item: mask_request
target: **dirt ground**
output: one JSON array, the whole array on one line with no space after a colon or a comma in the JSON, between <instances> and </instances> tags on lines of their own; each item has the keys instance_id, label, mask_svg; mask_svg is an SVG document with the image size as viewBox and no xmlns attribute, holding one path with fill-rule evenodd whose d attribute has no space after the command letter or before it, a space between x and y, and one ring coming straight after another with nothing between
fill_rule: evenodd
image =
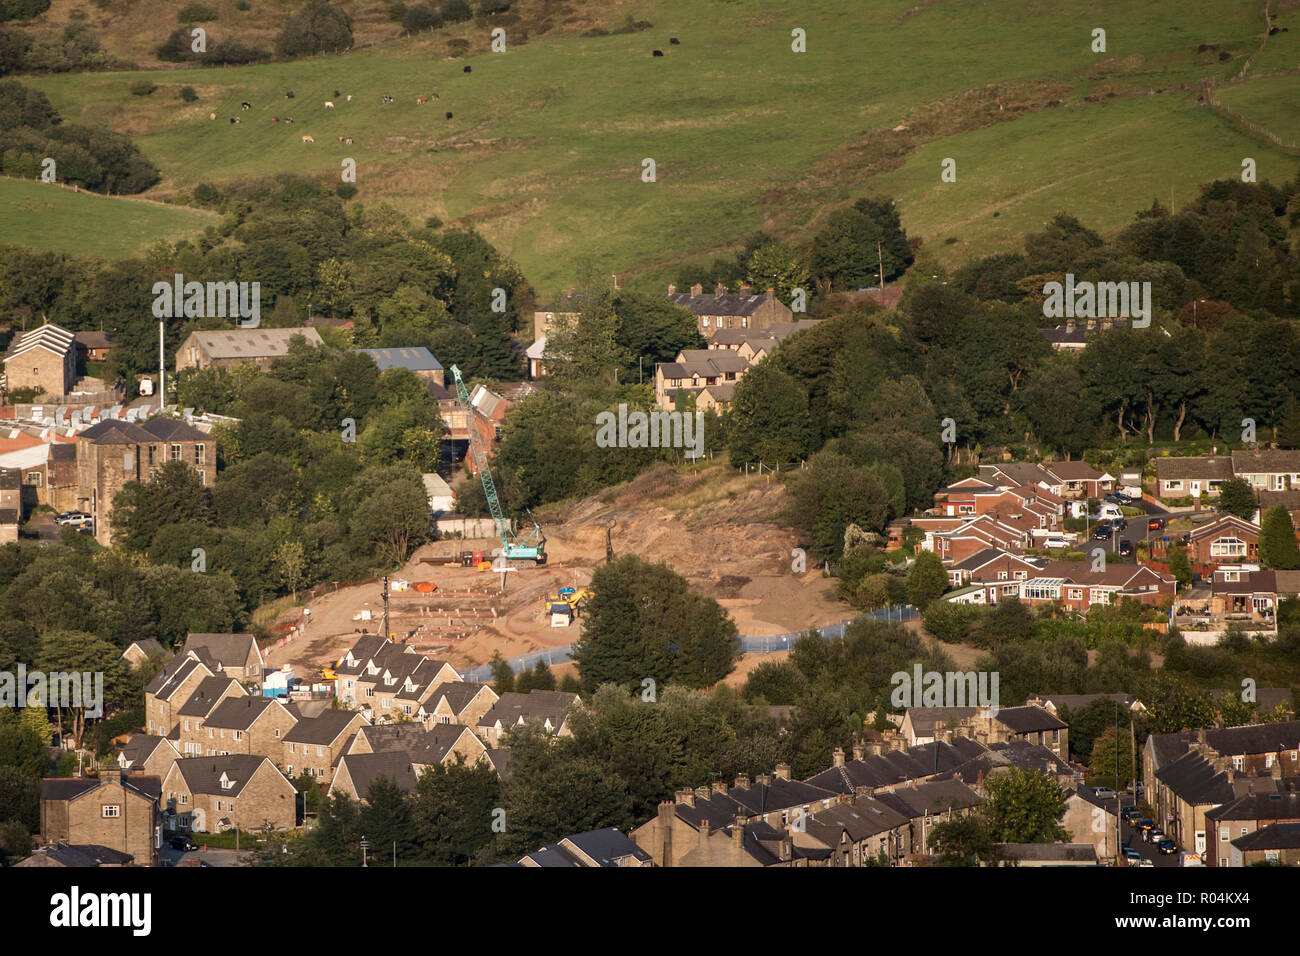
<instances>
[{"instance_id":1,"label":"dirt ground","mask_svg":"<svg viewBox=\"0 0 1300 956\"><path fill-rule=\"evenodd\" d=\"M631 552L646 560L666 562L698 589L728 609L742 635L782 634L851 618L854 610L835 596L835 583L813 568L802 574L793 573L791 552L798 543L795 534L775 520L785 503L784 485L767 477L744 476L715 465L692 474L653 468L630 483L537 516L547 538L548 564L508 572L503 594L500 573L466 569L448 562L462 550L482 550L489 555L499 541L446 540L423 546L391 581L407 580L412 590L390 592L390 634L457 668L485 664L498 649L505 658L578 640L581 620L568 627L552 627L543 612L543 600L562 586L582 587L590 583L592 571L605 560L606 523L613 518L612 545L616 556ZM306 627L301 607L280 616L277 625L297 625L301 630L268 650L269 667L291 664L299 677L307 677L317 666L337 660L362 629L377 634L382 628L382 584L375 582L322 593L308 603ZM434 582L438 588L430 595L413 590L417 582ZM776 655L746 655L762 659L777 659Z\"/></svg>"}]
</instances>

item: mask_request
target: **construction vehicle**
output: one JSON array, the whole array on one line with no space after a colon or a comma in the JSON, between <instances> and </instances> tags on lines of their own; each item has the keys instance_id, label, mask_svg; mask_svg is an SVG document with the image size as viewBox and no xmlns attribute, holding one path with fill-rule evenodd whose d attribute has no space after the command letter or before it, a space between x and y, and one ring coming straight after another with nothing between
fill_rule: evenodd
<instances>
[{"instance_id":1,"label":"construction vehicle","mask_svg":"<svg viewBox=\"0 0 1300 956\"><path fill-rule=\"evenodd\" d=\"M479 474L496 531L502 542L502 553L507 560L526 560L535 562L538 566L546 564L545 537L535 521L532 533L525 539L521 541L510 528L502 512L483 442L475 425L475 414L467 390L458 367L453 365L451 369L455 382L458 402L466 416L470 448Z\"/></svg>"},{"instance_id":2,"label":"construction vehicle","mask_svg":"<svg viewBox=\"0 0 1300 956\"><path fill-rule=\"evenodd\" d=\"M545 606L547 613L577 613L584 609L593 592L589 589L577 589L570 587L559 589L557 595L546 598Z\"/></svg>"}]
</instances>

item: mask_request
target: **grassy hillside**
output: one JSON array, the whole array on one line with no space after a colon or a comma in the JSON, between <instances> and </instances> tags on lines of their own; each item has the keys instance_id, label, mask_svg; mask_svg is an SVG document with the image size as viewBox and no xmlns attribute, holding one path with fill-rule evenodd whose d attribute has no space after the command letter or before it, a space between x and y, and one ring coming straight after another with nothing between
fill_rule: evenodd
<instances>
[{"instance_id":1,"label":"grassy hillside","mask_svg":"<svg viewBox=\"0 0 1300 956\"><path fill-rule=\"evenodd\" d=\"M16 243L42 251L56 251L114 259L137 256L159 239L174 241L197 234L220 220L215 213L129 198L105 197L37 182L0 178L0 242Z\"/></svg>"},{"instance_id":2,"label":"grassy hillside","mask_svg":"<svg viewBox=\"0 0 1300 956\"><path fill-rule=\"evenodd\" d=\"M67 119L128 129L165 175L159 193L284 170L336 180L344 157L358 161L359 201L388 200L414 217L473 224L517 261L544 292L567 283L584 257L626 278L660 281L682 261L726 250L760 227L796 242L806 240L831 207L865 193L887 192L899 200L905 226L948 263L1003 248L1062 208L1076 210L1094 228L1113 228L1157 198L1188 197L1201 180L1239 173L1242 155L1258 159L1261 178L1287 179L1297 163L1195 104L1201 80L1232 77L1261 46L1263 22L1254 0L1191 0L1178 4L1028 0L998 4L967 0L911 5L910 0L632 0L600 6L608 23L631 17L654 24L649 31L596 37L549 33L489 54L487 21L457 27L477 51L463 60L448 59L438 37L398 40L345 55L253 67L147 73L161 88L144 99L127 92L140 73L63 75L36 80ZM1268 55L1300 62L1300 10L1287 9L1297 29L1268 38ZM939 162L957 159L958 182L940 183ZM1089 51L1093 26L1107 29L1107 53ZM790 52L791 28L807 30L807 53ZM196 87L201 101L186 107L175 94L185 83ZM658 182L640 181L644 158L656 160ZM435 91L441 101L417 106L415 97Z\"/></svg>"}]
</instances>

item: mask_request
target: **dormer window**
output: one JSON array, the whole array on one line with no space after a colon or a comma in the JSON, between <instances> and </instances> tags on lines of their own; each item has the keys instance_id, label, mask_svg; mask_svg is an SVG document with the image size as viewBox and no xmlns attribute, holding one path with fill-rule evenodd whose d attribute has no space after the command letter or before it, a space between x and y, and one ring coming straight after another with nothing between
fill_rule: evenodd
<instances>
[{"instance_id":1,"label":"dormer window","mask_svg":"<svg viewBox=\"0 0 1300 956\"><path fill-rule=\"evenodd\" d=\"M220 778L220 785L223 790L229 790L233 788L235 782L229 778L227 774L223 772Z\"/></svg>"}]
</instances>

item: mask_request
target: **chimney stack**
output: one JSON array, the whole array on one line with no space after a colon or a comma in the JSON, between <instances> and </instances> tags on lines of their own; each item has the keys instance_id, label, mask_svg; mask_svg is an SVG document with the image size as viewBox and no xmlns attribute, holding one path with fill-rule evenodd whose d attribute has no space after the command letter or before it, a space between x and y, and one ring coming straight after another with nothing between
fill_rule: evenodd
<instances>
[{"instance_id":1,"label":"chimney stack","mask_svg":"<svg viewBox=\"0 0 1300 956\"><path fill-rule=\"evenodd\" d=\"M1271 768L1271 776L1273 780L1280 781L1282 776L1281 769L1281 763L1282 755L1280 752L1275 755L1275 758Z\"/></svg>"},{"instance_id":2,"label":"chimney stack","mask_svg":"<svg viewBox=\"0 0 1300 956\"><path fill-rule=\"evenodd\" d=\"M742 815L737 815L732 826L732 838L734 846L738 849L743 849L744 831L745 821Z\"/></svg>"},{"instance_id":3,"label":"chimney stack","mask_svg":"<svg viewBox=\"0 0 1300 956\"><path fill-rule=\"evenodd\" d=\"M776 778L785 781L790 781L790 764L783 762L777 764L775 768L775 774ZM841 761L843 754L841 749L840 753Z\"/></svg>"},{"instance_id":4,"label":"chimney stack","mask_svg":"<svg viewBox=\"0 0 1300 956\"><path fill-rule=\"evenodd\" d=\"M691 298L699 297L702 293L702 285L698 283L691 286L690 293Z\"/></svg>"},{"instance_id":5,"label":"chimney stack","mask_svg":"<svg viewBox=\"0 0 1300 956\"><path fill-rule=\"evenodd\" d=\"M726 783L722 781L715 781L712 786L712 790L714 794L726 795L728 791L728 787Z\"/></svg>"},{"instance_id":6,"label":"chimney stack","mask_svg":"<svg viewBox=\"0 0 1300 956\"><path fill-rule=\"evenodd\" d=\"M839 747L836 747L833 752L833 767L843 767L845 763L845 754L843 748Z\"/></svg>"},{"instance_id":7,"label":"chimney stack","mask_svg":"<svg viewBox=\"0 0 1300 956\"><path fill-rule=\"evenodd\" d=\"M700 821L699 832L699 840L700 846L706 846L710 833L710 827L708 819L705 819Z\"/></svg>"},{"instance_id":8,"label":"chimney stack","mask_svg":"<svg viewBox=\"0 0 1300 956\"><path fill-rule=\"evenodd\" d=\"M751 293L751 286L747 283L742 283L739 288L740 295L748 297Z\"/></svg>"},{"instance_id":9,"label":"chimney stack","mask_svg":"<svg viewBox=\"0 0 1300 956\"><path fill-rule=\"evenodd\" d=\"M676 793L675 797L677 804L683 804L690 807L694 807L695 793L691 790L687 788Z\"/></svg>"},{"instance_id":10,"label":"chimney stack","mask_svg":"<svg viewBox=\"0 0 1300 956\"><path fill-rule=\"evenodd\" d=\"M856 761L860 761L864 759L865 750L861 741L855 741L855 742L852 748L853 759Z\"/></svg>"},{"instance_id":11,"label":"chimney stack","mask_svg":"<svg viewBox=\"0 0 1300 956\"><path fill-rule=\"evenodd\" d=\"M721 296L727 294L727 287L720 282L716 284L715 293L716 296Z\"/></svg>"},{"instance_id":12,"label":"chimney stack","mask_svg":"<svg viewBox=\"0 0 1300 956\"><path fill-rule=\"evenodd\" d=\"M675 284L669 284L668 289L668 294L672 295L676 294L677 288Z\"/></svg>"},{"instance_id":13,"label":"chimney stack","mask_svg":"<svg viewBox=\"0 0 1300 956\"><path fill-rule=\"evenodd\" d=\"M750 785L750 780L747 774L740 774L736 776L734 785L736 789L748 789Z\"/></svg>"}]
</instances>

